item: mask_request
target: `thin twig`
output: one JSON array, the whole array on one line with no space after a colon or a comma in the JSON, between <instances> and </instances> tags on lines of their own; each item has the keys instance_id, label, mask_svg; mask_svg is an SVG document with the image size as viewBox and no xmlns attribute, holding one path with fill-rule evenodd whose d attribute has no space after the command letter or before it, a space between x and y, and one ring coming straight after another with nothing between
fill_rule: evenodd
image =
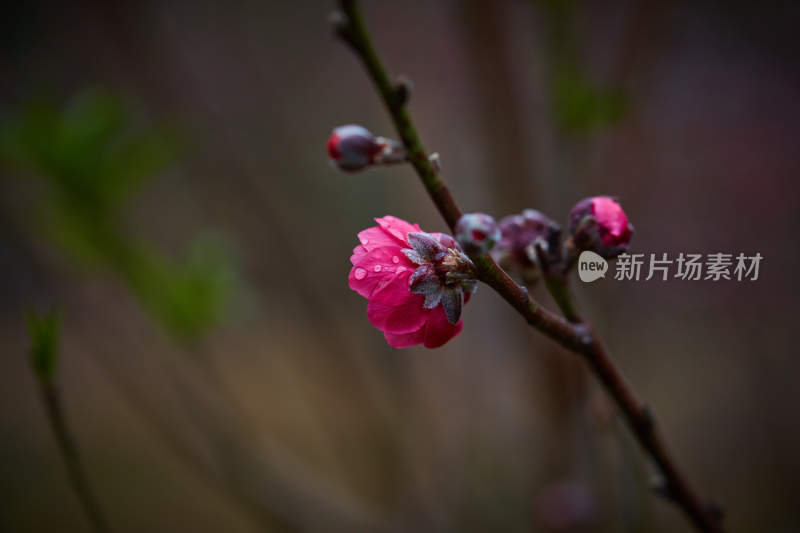
<instances>
[{"instance_id":1,"label":"thin twig","mask_svg":"<svg viewBox=\"0 0 800 533\"><path fill-rule=\"evenodd\" d=\"M669 452L649 410L636 395L588 324L579 321L576 314L570 309L569 317L578 322L573 324L543 307L530 297L527 291L518 285L486 254L474 255L470 257L476 265L479 279L490 286L524 317L528 323L573 352L583 355L591 368L621 410L640 444L654 461L662 475L671 500L681 507L696 527L701 531L719 533L723 531L717 516L710 507L705 505L688 483ZM341 12L335 21L337 34L349 44L361 60L390 114L398 133L409 155L409 159L434 203L452 231L463 213L429 159L406 107L407 98L402 98L397 84L392 82L371 41L356 0L340 0Z\"/></svg>"},{"instance_id":2,"label":"thin twig","mask_svg":"<svg viewBox=\"0 0 800 533\"><path fill-rule=\"evenodd\" d=\"M56 387L52 382L45 380L40 380L42 395L48 418L76 494L93 528L96 533L106 533L110 531L106 518L90 486L73 437L66 421L60 396Z\"/></svg>"}]
</instances>

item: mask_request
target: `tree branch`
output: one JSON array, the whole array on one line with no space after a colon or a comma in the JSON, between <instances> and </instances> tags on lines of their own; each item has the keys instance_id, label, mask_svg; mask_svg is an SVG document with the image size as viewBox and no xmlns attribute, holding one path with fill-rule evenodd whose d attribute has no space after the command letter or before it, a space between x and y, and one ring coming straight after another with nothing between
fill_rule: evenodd
<instances>
[{"instance_id":1,"label":"tree branch","mask_svg":"<svg viewBox=\"0 0 800 533\"><path fill-rule=\"evenodd\" d=\"M525 318L528 323L568 349L583 356L597 377L615 401L643 449L650 455L663 477L667 495L681 508L700 531L718 533L723 532L718 515L702 502L672 458L648 408L636 395L588 324L580 321L568 295L556 287L555 297L573 323L546 309L530 297L527 291L516 283L494 261L488 254L472 254L471 258L476 265L479 279L491 287ZM340 0L341 11L334 21L337 34L348 43L362 62L389 112L399 135L409 155L409 159L434 203L452 231L462 212L425 151L406 105L408 95L405 84L397 84L392 81L378 56L369 36L357 2L353 0Z\"/></svg>"}]
</instances>

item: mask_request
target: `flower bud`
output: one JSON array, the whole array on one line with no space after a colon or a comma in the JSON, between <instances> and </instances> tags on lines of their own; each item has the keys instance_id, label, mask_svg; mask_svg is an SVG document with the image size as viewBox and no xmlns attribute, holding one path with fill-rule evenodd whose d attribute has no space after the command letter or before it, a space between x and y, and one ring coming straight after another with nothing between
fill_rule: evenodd
<instances>
[{"instance_id":1,"label":"flower bud","mask_svg":"<svg viewBox=\"0 0 800 533\"><path fill-rule=\"evenodd\" d=\"M455 237L457 241L466 252L471 253L486 253L490 251L501 238L501 232L494 218L488 215L481 213L470 213L462 216L457 223L455 229Z\"/></svg>"},{"instance_id":2,"label":"flower bud","mask_svg":"<svg viewBox=\"0 0 800 533\"><path fill-rule=\"evenodd\" d=\"M500 241L492 252L493 257L504 269L518 271L526 283L532 283L538 276L538 272L540 267L535 247L539 246L550 262L555 263L560 260L560 240L561 230L558 224L539 211L532 209L526 209L520 214L507 216L501 220L499 225L502 235Z\"/></svg>"},{"instance_id":3,"label":"flower bud","mask_svg":"<svg viewBox=\"0 0 800 533\"><path fill-rule=\"evenodd\" d=\"M407 155L403 146L396 141L382 137L376 137L362 126L354 125L347 125L336 128L328 139L327 148L330 159L339 169L350 172L358 172L372 165L401 163L407 160Z\"/></svg>"},{"instance_id":4,"label":"flower bud","mask_svg":"<svg viewBox=\"0 0 800 533\"><path fill-rule=\"evenodd\" d=\"M613 258L627 249L633 233L633 227L629 222L627 216L620 205L613 198L605 196L599 196L583 199L572 208L569 218L569 228L575 246L581 250L591 250L606 258Z\"/></svg>"},{"instance_id":5,"label":"flower bud","mask_svg":"<svg viewBox=\"0 0 800 533\"><path fill-rule=\"evenodd\" d=\"M333 163L342 170L353 172L359 171L373 164L376 156L382 151L383 147L369 131L359 125L345 125L335 129L329 138L327 144L328 155Z\"/></svg>"}]
</instances>

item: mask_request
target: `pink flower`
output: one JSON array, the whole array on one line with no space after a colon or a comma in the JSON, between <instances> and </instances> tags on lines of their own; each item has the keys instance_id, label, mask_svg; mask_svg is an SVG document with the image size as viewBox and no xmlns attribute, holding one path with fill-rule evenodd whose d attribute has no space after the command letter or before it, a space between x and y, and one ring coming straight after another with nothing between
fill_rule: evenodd
<instances>
[{"instance_id":1,"label":"pink flower","mask_svg":"<svg viewBox=\"0 0 800 533\"><path fill-rule=\"evenodd\" d=\"M613 257L626 250L633 233L633 227L629 222L627 216L618 202L608 196L598 196L581 200L572 209L570 213L570 230L579 248L593 250L606 257Z\"/></svg>"},{"instance_id":2,"label":"pink flower","mask_svg":"<svg viewBox=\"0 0 800 533\"><path fill-rule=\"evenodd\" d=\"M429 348L440 347L459 333L463 327L460 317L462 306L468 301L470 293L475 290L476 283L473 278L473 265L450 236L438 233L426 234L418 226L392 216L375 219L378 225L362 231L358 234L361 244L354 249L351 259L353 266L348 277L350 287L368 300L367 314L371 323L383 333L388 343L396 349L422 344Z\"/></svg>"}]
</instances>

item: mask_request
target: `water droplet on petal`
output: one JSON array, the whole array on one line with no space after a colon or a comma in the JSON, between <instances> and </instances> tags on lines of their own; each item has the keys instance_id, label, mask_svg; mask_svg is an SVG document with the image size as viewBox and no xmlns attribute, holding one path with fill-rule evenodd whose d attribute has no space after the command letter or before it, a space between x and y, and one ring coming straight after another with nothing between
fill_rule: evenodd
<instances>
[{"instance_id":1,"label":"water droplet on petal","mask_svg":"<svg viewBox=\"0 0 800 533\"><path fill-rule=\"evenodd\" d=\"M355 269L354 273L354 277L358 280L363 280L365 277L367 273L365 269L359 267Z\"/></svg>"},{"instance_id":2,"label":"water droplet on petal","mask_svg":"<svg viewBox=\"0 0 800 533\"><path fill-rule=\"evenodd\" d=\"M359 239L362 245L367 245L369 242L368 238L360 237L359 238Z\"/></svg>"},{"instance_id":3,"label":"water droplet on petal","mask_svg":"<svg viewBox=\"0 0 800 533\"><path fill-rule=\"evenodd\" d=\"M396 273L398 273L398 274L406 271L406 268L402 266L400 266L396 269Z\"/></svg>"},{"instance_id":4,"label":"water droplet on petal","mask_svg":"<svg viewBox=\"0 0 800 533\"><path fill-rule=\"evenodd\" d=\"M382 268L382 266L380 265L375 265L373 269L375 273L381 272Z\"/></svg>"},{"instance_id":5,"label":"water droplet on petal","mask_svg":"<svg viewBox=\"0 0 800 533\"><path fill-rule=\"evenodd\" d=\"M392 258L392 262L396 264L399 263L400 259L398 256L393 256Z\"/></svg>"}]
</instances>

